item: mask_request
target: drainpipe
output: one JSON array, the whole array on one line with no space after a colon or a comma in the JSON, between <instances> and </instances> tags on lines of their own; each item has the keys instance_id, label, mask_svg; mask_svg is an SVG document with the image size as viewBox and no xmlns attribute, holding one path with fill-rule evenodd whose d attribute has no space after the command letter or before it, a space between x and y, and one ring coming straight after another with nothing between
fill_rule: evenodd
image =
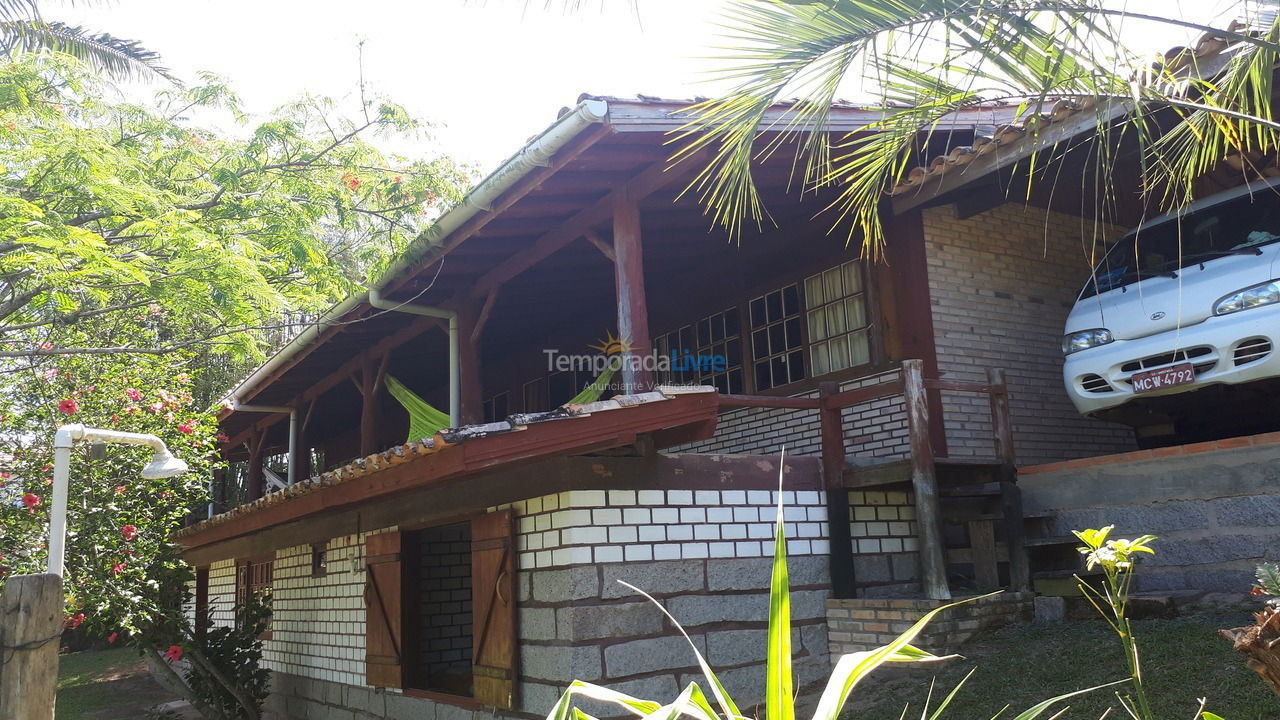
<instances>
[{"instance_id":1,"label":"drainpipe","mask_svg":"<svg viewBox=\"0 0 1280 720\"><path fill-rule=\"evenodd\" d=\"M288 458L287 481L290 486L297 481L298 451L298 414L296 408L285 406L243 404L233 396L230 400L229 406L232 411L239 412L253 412L285 414L289 415Z\"/></svg>"},{"instance_id":2,"label":"drainpipe","mask_svg":"<svg viewBox=\"0 0 1280 720\"><path fill-rule=\"evenodd\" d=\"M452 310L389 300L382 296L378 288L371 288L368 292L368 302L372 307L388 311L396 311L411 314L444 319L448 320L449 366L449 408L450 424L456 428L461 426L460 416L461 394L460 369L460 355L458 321L458 313Z\"/></svg>"}]
</instances>

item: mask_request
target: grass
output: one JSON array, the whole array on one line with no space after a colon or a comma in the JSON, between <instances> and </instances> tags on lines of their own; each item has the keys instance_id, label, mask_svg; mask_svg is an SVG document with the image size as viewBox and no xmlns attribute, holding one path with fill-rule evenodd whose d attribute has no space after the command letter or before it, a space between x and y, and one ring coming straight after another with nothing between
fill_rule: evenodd
<instances>
[{"instance_id":1,"label":"grass","mask_svg":"<svg viewBox=\"0 0 1280 720\"><path fill-rule=\"evenodd\" d=\"M994 717L1006 704L1013 707L1000 717L1009 717L1048 697L1125 678L1127 674L1120 643L1101 620L1042 625L1025 624L1001 629L973 641L963 649L966 659L953 661L936 673L935 700L949 692L971 669L978 668L950 706L944 718L976 720ZM1203 610L1171 619L1150 619L1134 621L1148 693L1157 717L1173 720L1194 720L1200 696L1209 698L1206 709L1230 720L1274 720L1280 717L1280 702L1216 630L1249 624L1248 611ZM844 720L899 720L907 703L914 710L905 716L918 718L929 689L918 669L907 673L883 670L855 691ZM1108 720L1125 719L1111 688L1075 698L1063 719L1097 720L1109 707Z\"/></svg>"},{"instance_id":2,"label":"grass","mask_svg":"<svg viewBox=\"0 0 1280 720\"><path fill-rule=\"evenodd\" d=\"M148 708L173 698L156 684L149 676L144 661L132 649L86 650L60 656L56 720L108 720L143 717Z\"/></svg>"}]
</instances>

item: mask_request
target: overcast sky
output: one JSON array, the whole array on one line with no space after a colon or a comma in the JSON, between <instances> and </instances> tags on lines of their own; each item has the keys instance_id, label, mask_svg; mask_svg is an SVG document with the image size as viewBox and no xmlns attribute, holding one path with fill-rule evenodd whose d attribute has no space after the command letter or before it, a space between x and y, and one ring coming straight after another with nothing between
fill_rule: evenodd
<instances>
[{"instance_id":1,"label":"overcast sky","mask_svg":"<svg viewBox=\"0 0 1280 720\"><path fill-rule=\"evenodd\" d=\"M251 112L262 113L305 92L333 96L356 108L357 43L363 39L365 75L372 89L408 107L414 115L442 125L436 132L439 146L459 159L489 169L552 121L558 108L573 104L580 93L682 97L713 94L717 87L704 81L717 18L728 0L604 0L587 0L588 8L571 15L544 9L541 0L366 0L119 0L94 6L42 3L45 15L140 41L163 55L166 64L186 79L205 69L226 77ZM1187 20L1208 21L1233 4L1231 0L1113 0L1110 4L1148 13L1180 8ZM1162 49L1188 40L1192 32L1136 26L1128 33L1142 49Z\"/></svg>"}]
</instances>

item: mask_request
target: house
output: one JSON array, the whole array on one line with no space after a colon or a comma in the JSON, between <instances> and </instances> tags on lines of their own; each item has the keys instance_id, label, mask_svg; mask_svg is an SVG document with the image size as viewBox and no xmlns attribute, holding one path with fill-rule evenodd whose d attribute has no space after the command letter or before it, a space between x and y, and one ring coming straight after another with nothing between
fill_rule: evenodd
<instances>
[{"instance_id":1,"label":"house","mask_svg":"<svg viewBox=\"0 0 1280 720\"><path fill-rule=\"evenodd\" d=\"M879 643L947 596L1000 586L1012 589L941 626L927 641L941 648L1026 611L1032 579L1024 547L1055 546L1052 506L1024 513L1014 467L1077 463L1136 449L1130 430L1079 417L1061 389L1061 323L1091 269L1080 250L1083 220L1055 196L1014 203L980 183L949 184L948 169L973 166L971 178L1006 179L1039 141L1006 131L995 154L968 153L985 126L1007 127L1017 108L999 105L963 111L929 141L921 155L940 158L895 196L885 263L866 262L821 212L832 197L789 192L790 153L774 153L756 173L775 225L748 231L737 245L712 228L686 186L707 157L671 161L670 131L684 124L682 101L585 97L481 182L410 249L373 289L339 304L235 388L220 419L233 469L219 490L219 511L178 535L196 572L196 602L229 623L234 597L270 587L274 616L264 658L274 672L272 709L289 718L542 716L572 679L600 682L640 696L670 698L699 672L686 642L627 582L663 600L732 691L760 699L772 523L781 500L789 539L798 687L826 678L830 653ZM383 388L390 376L451 417L452 429L408 439L409 415ZM599 357L622 358L617 387L602 401L563 405L600 373ZM826 132L854 134L879 118L879 112L841 104L832 109ZM1103 226L1098 243L1119 231Z\"/></svg>"}]
</instances>

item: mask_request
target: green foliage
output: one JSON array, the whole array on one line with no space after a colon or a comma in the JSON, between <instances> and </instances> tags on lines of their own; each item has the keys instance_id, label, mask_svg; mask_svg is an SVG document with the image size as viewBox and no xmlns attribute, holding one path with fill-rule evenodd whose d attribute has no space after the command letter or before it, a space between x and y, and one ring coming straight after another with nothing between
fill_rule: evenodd
<instances>
[{"instance_id":1,"label":"green foliage","mask_svg":"<svg viewBox=\"0 0 1280 720\"><path fill-rule=\"evenodd\" d=\"M235 608L237 622L229 626L215 626L211 616L217 609L210 607L208 616L201 619L206 630L190 638L189 662L184 677L198 705L205 707L205 715L233 720L251 713L259 713L269 693L270 672L261 665L263 640L262 635L269 627L271 612L267 597L252 596L245 604Z\"/></svg>"},{"instance_id":2,"label":"green foliage","mask_svg":"<svg viewBox=\"0 0 1280 720\"><path fill-rule=\"evenodd\" d=\"M1256 572L1257 587L1261 592L1276 598L1280 598L1280 566L1274 563L1266 563L1264 562L1257 567Z\"/></svg>"}]
</instances>

